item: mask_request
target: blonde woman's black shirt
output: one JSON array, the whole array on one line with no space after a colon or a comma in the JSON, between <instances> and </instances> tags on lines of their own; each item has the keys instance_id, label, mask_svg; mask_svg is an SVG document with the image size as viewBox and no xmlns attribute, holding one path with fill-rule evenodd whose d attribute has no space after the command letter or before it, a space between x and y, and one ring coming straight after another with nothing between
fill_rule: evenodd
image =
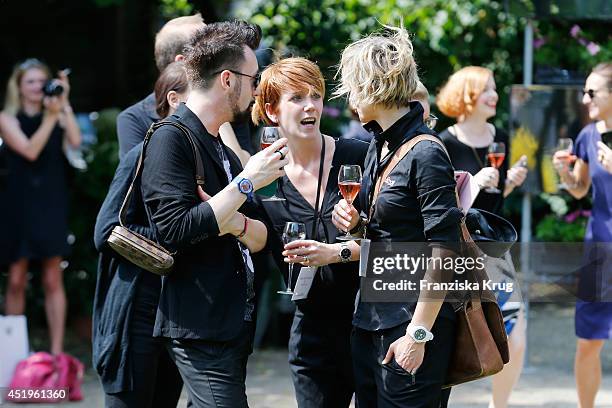
<instances>
[{"instance_id":1,"label":"blonde woman's black shirt","mask_svg":"<svg viewBox=\"0 0 612 408\"><path fill-rule=\"evenodd\" d=\"M434 142L425 140L415 145L413 149L404 156L390 173L379 194L373 215L367 229L367 237L374 242L442 242L455 243L459 242L460 222L463 215L456 202L455 189L454 170L447 155L441 146ZM386 130L382 131L376 122L370 122L365 126L375 134L368 152L362 187L359 200L368 215L373 190L377 177L400 146L417 136L423 134L436 135L422 122L423 108L417 101L410 104L410 111ZM393 303L373 303L363 302L360 297L352 323L359 328L372 331L394 327L412 319L417 302ZM454 313L450 304L445 303L438 314L443 317L454 319ZM389 154L381 158L381 152L384 142L388 143Z\"/></svg>"}]
</instances>

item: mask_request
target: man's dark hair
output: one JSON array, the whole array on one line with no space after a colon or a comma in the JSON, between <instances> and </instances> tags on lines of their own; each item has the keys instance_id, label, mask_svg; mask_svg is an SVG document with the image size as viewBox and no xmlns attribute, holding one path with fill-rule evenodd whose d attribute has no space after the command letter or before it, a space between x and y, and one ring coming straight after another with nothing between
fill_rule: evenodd
<instances>
[{"instance_id":1,"label":"man's dark hair","mask_svg":"<svg viewBox=\"0 0 612 408\"><path fill-rule=\"evenodd\" d=\"M261 28L257 25L237 20L209 24L197 31L185 49L185 65L189 82L194 89L206 89L210 87L210 80L214 72L224 69L238 69L245 59L243 47L246 46L254 50L258 48L261 37Z\"/></svg>"}]
</instances>

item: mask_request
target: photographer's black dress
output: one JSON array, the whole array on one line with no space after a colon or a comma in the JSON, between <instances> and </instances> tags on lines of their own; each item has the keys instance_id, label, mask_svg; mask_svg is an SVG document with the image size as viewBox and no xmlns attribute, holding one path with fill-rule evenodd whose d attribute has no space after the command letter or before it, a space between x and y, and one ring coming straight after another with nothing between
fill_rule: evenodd
<instances>
[{"instance_id":1,"label":"photographer's black dress","mask_svg":"<svg viewBox=\"0 0 612 408\"><path fill-rule=\"evenodd\" d=\"M1 242L4 247L2 263L10 263L23 258L30 259L40 259L67 255L69 248L67 241L68 186L67 179L67 163L62 149L64 130L57 124L53 130L45 146L36 160L31 162L5 145L8 165L8 175L6 189L0 195L3 202L0 217ZM34 134L42 123L42 113L31 117L20 111L17 116L21 129L28 138Z\"/></svg>"}]
</instances>

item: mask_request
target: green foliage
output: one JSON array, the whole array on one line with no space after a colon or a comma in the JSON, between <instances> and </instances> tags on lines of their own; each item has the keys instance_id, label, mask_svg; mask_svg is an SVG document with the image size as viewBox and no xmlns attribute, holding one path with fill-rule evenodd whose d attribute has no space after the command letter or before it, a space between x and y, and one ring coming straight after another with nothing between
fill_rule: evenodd
<instances>
[{"instance_id":1,"label":"green foliage","mask_svg":"<svg viewBox=\"0 0 612 408\"><path fill-rule=\"evenodd\" d=\"M505 13L501 3L489 0L460 1L454 0L286 0L282 1L261 1L251 2L251 7L243 7L240 16L260 25L269 45L285 54L301 55L318 62L328 81L328 85L333 85L334 66L338 63L341 52L347 44L381 28L381 24L398 25L402 22L413 35L413 42L422 80L433 95L453 71L467 65L484 65L494 70L501 95L500 113L497 118L502 124L507 120L509 84L520 80L522 57L522 36L519 32L522 24L519 18Z\"/></svg>"},{"instance_id":2,"label":"green foliage","mask_svg":"<svg viewBox=\"0 0 612 408\"><path fill-rule=\"evenodd\" d=\"M582 242L584 238L588 218L584 217L579 217L573 222L569 223L558 217L555 215L551 214L546 216L540 221L536 227L536 238L545 242Z\"/></svg>"},{"instance_id":3,"label":"green foliage","mask_svg":"<svg viewBox=\"0 0 612 408\"><path fill-rule=\"evenodd\" d=\"M98 141L86 154L86 159L88 166L86 171L76 173L72 181L70 216L70 229L75 237L75 241L69 261L69 265L65 272L65 286L71 309L78 315L90 315L94 294L98 256L93 244L93 234L96 217L101 204L104 199L118 163L118 146L116 132L116 117L119 111L115 109L109 109L100 112L99 116L95 123Z\"/></svg>"},{"instance_id":4,"label":"green foliage","mask_svg":"<svg viewBox=\"0 0 612 408\"><path fill-rule=\"evenodd\" d=\"M171 19L176 17L183 16L191 15L193 11L193 5L187 0L161 0L160 3L159 8L161 16L165 19Z\"/></svg>"},{"instance_id":5,"label":"green foliage","mask_svg":"<svg viewBox=\"0 0 612 408\"><path fill-rule=\"evenodd\" d=\"M600 62L612 60L612 45L611 24L602 22L591 22L587 24L556 20L548 21L537 21L534 44L535 50L534 57L536 64L589 72L591 68Z\"/></svg>"}]
</instances>

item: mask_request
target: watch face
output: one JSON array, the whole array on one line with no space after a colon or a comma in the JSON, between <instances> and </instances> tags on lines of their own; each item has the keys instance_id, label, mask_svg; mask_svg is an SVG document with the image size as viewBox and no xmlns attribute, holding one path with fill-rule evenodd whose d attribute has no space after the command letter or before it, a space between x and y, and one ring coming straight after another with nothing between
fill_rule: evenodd
<instances>
[{"instance_id":1,"label":"watch face","mask_svg":"<svg viewBox=\"0 0 612 408\"><path fill-rule=\"evenodd\" d=\"M345 259L349 259L351 256L351 250L348 248L343 248L340 253L341 258Z\"/></svg>"},{"instance_id":2,"label":"watch face","mask_svg":"<svg viewBox=\"0 0 612 408\"><path fill-rule=\"evenodd\" d=\"M249 193L253 191L253 186L251 182L247 179L244 179L240 181L239 186L239 190L243 193Z\"/></svg>"},{"instance_id":3,"label":"watch face","mask_svg":"<svg viewBox=\"0 0 612 408\"><path fill-rule=\"evenodd\" d=\"M422 329L417 329L414 333L414 338L419 341L424 340L426 337L426 332Z\"/></svg>"}]
</instances>

